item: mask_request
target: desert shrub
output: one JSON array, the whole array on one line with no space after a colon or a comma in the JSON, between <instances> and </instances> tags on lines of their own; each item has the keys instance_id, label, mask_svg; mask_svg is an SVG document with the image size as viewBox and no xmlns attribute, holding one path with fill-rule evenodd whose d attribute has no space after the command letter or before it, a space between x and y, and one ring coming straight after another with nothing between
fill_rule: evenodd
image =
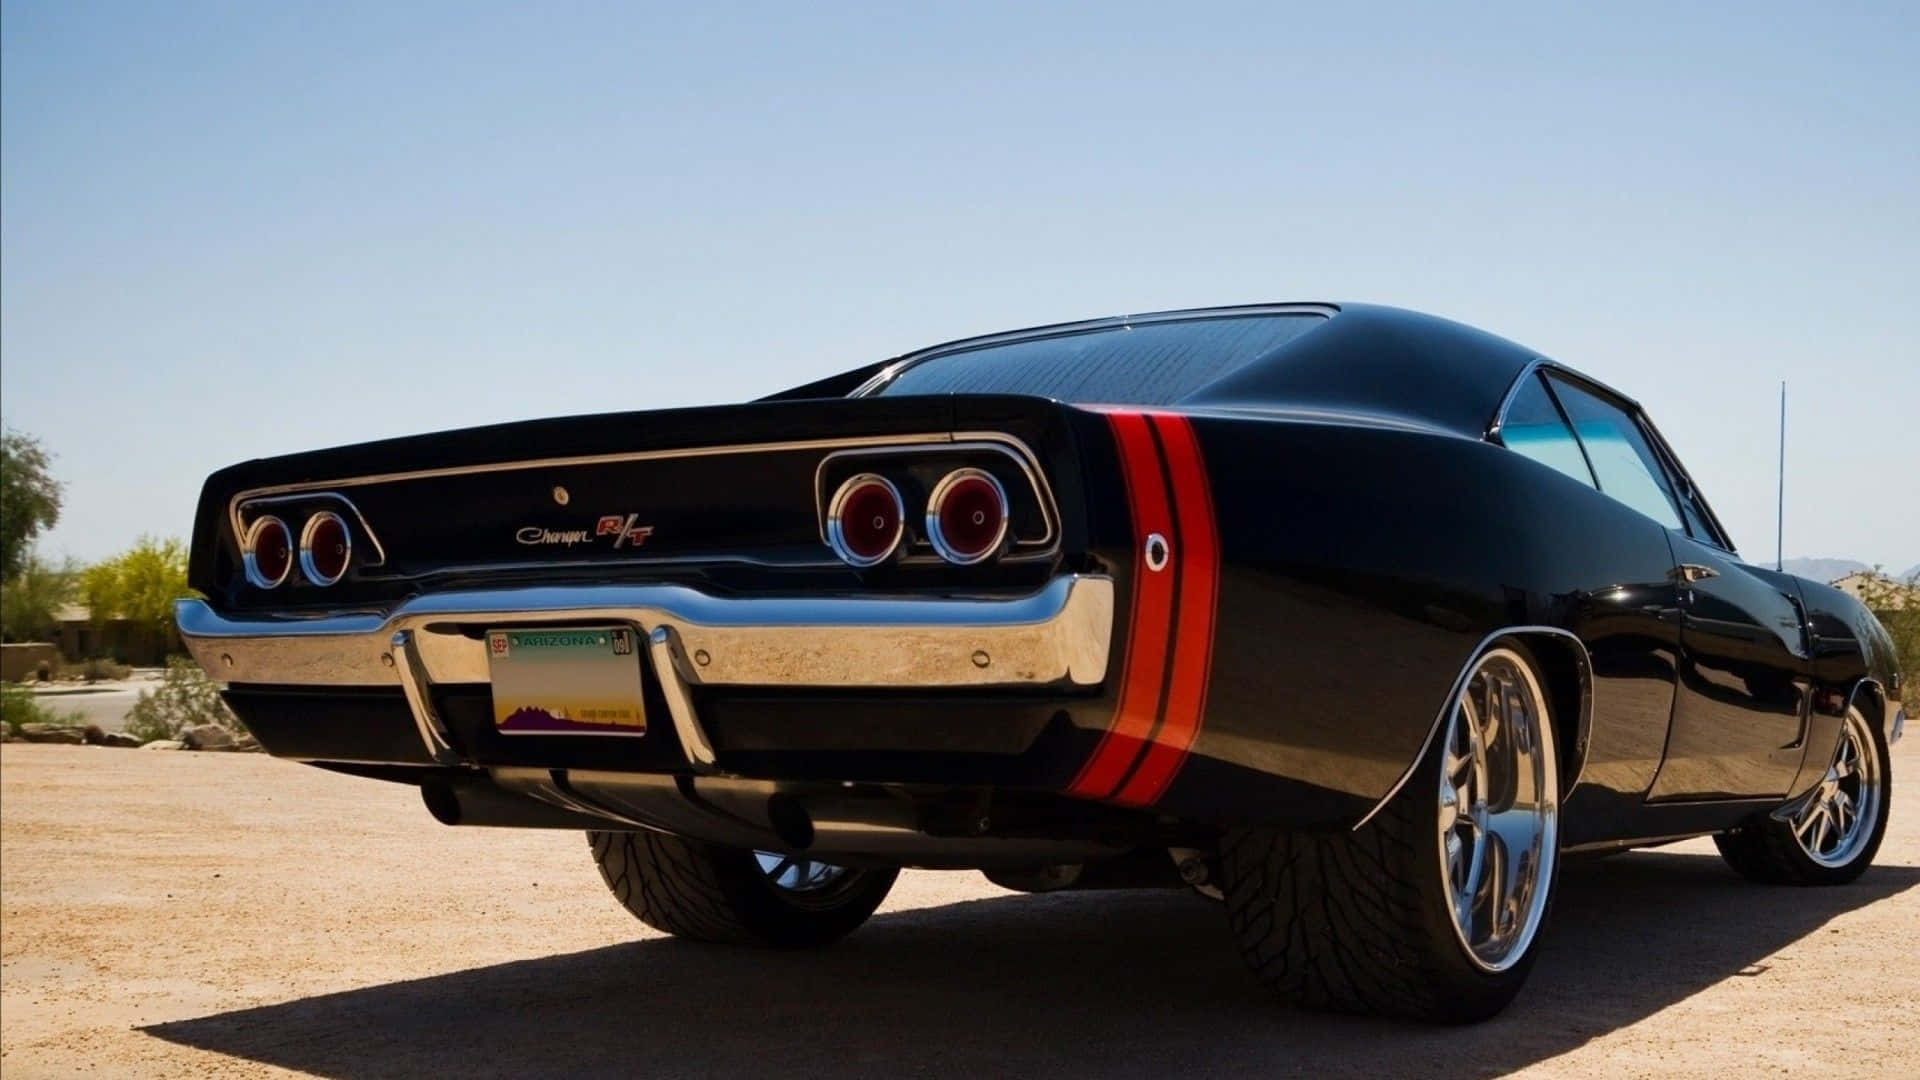
<instances>
[{"instance_id":1,"label":"desert shrub","mask_svg":"<svg viewBox=\"0 0 1920 1080\"><path fill-rule=\"evenodd\" d=\"M219 696L216 685L191 660L171 656L160 686L153 690L142 691L126 720L125 731L145 741L176 738L186 728L204 724L216 724L239 733L241 726Z\"/></svg>"},{"instance_id":2,"label":"desert shrub","mask_svg":"<svg viewBox=\"0 0 1920 1080\"><path fill-rule=\"evenodd\" d=\"M0 684L0 722L10 733L17 734L22 725L32 723L77 726L78 714L73 712L61 713L44 705L32 691L15 683Z\"/></svg>"},{"instance_id":3,"label":"desert shrub","mask_svg":"<svg viewBox=\"0 0 1920 1080\"><path fill-rule=\"evenodd\" d=\"M1911 689L1920 678L1920 572L1909 576L1904 582L1882 576L1877 573L1862 586L1861 599L1880 621L1893 640L1906 702L1915 700ZM1914 711L1912 705L1907 704L1909 715Z\"/></svg>"},{"instance_id":4,"label":"desert shrub","mask_svg":"<svg viewBox=\"0 0 1920 1080\"><path fill-rule=\"evenodd\" d=\"M77 662L64 662L59 669L59 678L82 678L89 683L105 680L123 680L129 677L132 671L131 667L106 657L96 657Z\"/></svg>"}]
</instances>

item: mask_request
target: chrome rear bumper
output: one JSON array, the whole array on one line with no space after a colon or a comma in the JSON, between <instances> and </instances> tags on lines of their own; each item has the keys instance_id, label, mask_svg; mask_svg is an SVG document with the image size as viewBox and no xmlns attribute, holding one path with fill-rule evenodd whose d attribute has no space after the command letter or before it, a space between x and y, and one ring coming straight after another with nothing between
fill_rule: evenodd
<instances>
[{"instance_id":1,"label":"chrome rear bumper","mask_svg":"<svg viewBox=\"0 0 1920 1080\"><path fill-rule=\"evenodd\" d=\"M690 685L802 688L1086 687L1104 681L1109 660L1114 604L1112 579L1094 574L1057 577L1039 591L1011 598L913 596L720 597L679 585L600 585L442 592L417 596L388 611L317 616L224 616L199 599L177 602L177 629L197 662L215 681L304 687L397 686L405 692L430 753L439 761L456 760L427 693L435 684L484 684L490 681L484 638L487 628L544 624L631 625L644 635L683 748L695 765L712 764L714 754L693 714Z\"/></svg>"}]
</instances>

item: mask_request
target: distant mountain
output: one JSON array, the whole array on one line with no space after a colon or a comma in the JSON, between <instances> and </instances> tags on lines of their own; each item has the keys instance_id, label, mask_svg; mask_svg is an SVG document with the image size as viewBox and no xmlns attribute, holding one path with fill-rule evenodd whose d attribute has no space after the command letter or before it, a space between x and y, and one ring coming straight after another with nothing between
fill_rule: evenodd
<instances>
[{"instance_id":1,"label":"distant mountain","mask_svg":"<svg viewBox=\"0 0 1920 1080\"><path fill-rule=\"evenodd\" d=\"M1852 573L1870 570L1870 565L1856 560L1837 558L1795 558L1784 560L1782 567L1783 571L1819 582L1830 582Z\"/></svg>"},{"instance_id":2,"label":"distant mountain","mask_svg":"<svg viewBox=\"0 0 1920 1080\"><path fill-rule=\"evenodd\" d=\"M1901 580L1905 581L1916 577L1920 577L1920 564L1916 564L1903 571L1898 575Z\"/></svg>"}]
</instances>

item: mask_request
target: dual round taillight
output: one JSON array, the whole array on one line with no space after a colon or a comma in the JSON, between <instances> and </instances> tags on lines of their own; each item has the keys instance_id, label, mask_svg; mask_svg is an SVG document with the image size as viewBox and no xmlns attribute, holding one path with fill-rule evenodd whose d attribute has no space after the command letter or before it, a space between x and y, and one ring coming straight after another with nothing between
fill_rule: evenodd
<instances>
[{"instance_id":1,"label":"dual round taillight","mask_svg":"<svg viewBox=\"0 0 1920 1080\"><path fill-rule=\"evenodd\" d=\"M971 565L987 560L1000 552L1008 530L1009 506L1003 486L989 472L964 467L947 474L932 490L925 509L924 528L927 540L940 557L955 565ZM897 488L886 478L874 473L861 473L842 483L827 507L825 529L829 545L842 560L856 567L872 567L894 556L904 538L905 507Z\"/></svg>"},{"instance_id":2,"label":"dual round taillight","mask_svg":"<svg viewBox=\"0 0 1920 1080\"><path fill-rule=\"evenodd\" d=\"M340 515L328 511L320 511L309 517L302 530L297 551L289 527L278 517L269 514L254 521L243 538L243 564L248 581L258 588L273 589L286 582L297 559L304 577L315 585L326 586L337 583L345 574L351 562L352 535Z\"/></svg>"},{"instance_id":3,"label":"dual round taillight","mask_svg":"<svg viewBox=\"0 0 1920 1080\"><path fill-rule=\"evenodd\" d=\"M317 585L326 586L338 582L345 574L351 558L351 537L345 522L339 515L322 510L309 518L302 532L299 553L300 566L307 579Z\"/></svg>"},{"instance_id":4,"label":"dual round taillight","mask_svg":"<svg viewBox=\"0 0 1920 1080\"><path fill-rule=\"evenodd\" d=\"M294 559L293 541L287 526L279 517L268 515L256 520L247 531L243 545L243 560L246 576L254 586L264 589L276 588L286 580L291 570Z\"/></svg>"},{"instance_id":5,"label":"dual round taillight","mask_svg":"<svg viewBox=\"0 0 1920 1080\"><path fill-rule=\"evenodd\" d=\"M926 535L935 552L952 564L969 565L983 561L999 552L1008 528L1009 506L1004 489L997 479L983 470L964 468L953 471L943 478L931 493L925 517Z\"/></svg>"},{"instance_id":6,"label":"dual round taillight","mask_svg":"<svg viewBox=\"0 0 1920 1080\"><path fill-rule=\"evenodd\" d=\"M842 560L856 567L873 566L890 557L899 545L903 533L904 507L898 491L893 484L878 474L864 473L850 478L837 490L827 510L826 529L829 544Z\"/></svg>"}]
</instances>

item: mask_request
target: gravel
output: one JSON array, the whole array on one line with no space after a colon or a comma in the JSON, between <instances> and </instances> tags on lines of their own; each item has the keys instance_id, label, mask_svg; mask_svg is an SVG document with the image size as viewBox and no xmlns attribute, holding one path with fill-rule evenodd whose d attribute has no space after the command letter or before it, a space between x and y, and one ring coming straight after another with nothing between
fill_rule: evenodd
<instances>
[{"instance_id":1,"label":"gravel","mask_svg":"<svg viewBox=\"0 0 1920 1080\"><path fill-rule=\"evenodd\" d=\"M1911 958L1920 915L1920 819L1897 802L1879 866L1853 887L1799 890L1750 886L1725 869L1707 841L1568 866L1531 983L1507 1014L1475 1028L1433 1028L1291 1012L1271 1004L1239 964L1216 906L1184 892L1009 894L971 873L908 872L876 919L840 946L807 954L701 947L660 938L630 918L604 889L578 833L443 828L429 818L412 791L250 755L116 754L99 748L11 744L0 756L0 1071L10 1078L54 1075L749 1074L852 1076L1365 1074L1599 1076L1800 1074L1910 1075L1920 1022L1920 967ZM1920 762L1911 738L1895 750L1895 774Z\"/></svg>"}]
</instances>

